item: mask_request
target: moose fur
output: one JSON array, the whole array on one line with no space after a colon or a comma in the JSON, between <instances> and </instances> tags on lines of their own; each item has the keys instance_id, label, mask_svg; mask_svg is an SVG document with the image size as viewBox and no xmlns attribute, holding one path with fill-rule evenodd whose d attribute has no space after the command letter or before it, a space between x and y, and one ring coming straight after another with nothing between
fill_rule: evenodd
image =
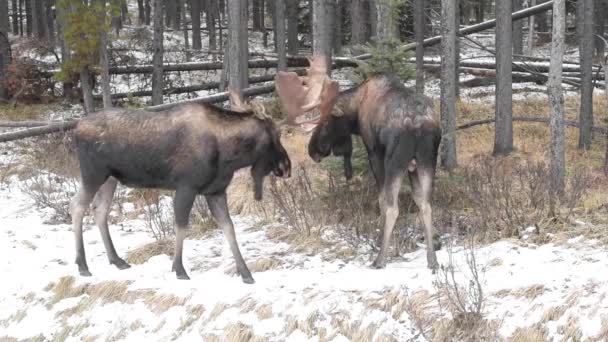
<instances>
[{"instance_id":1,"label":"moose fur","mask_svg":"<svg viewBox=\"0 0 608 342\"><path fill-rule=\"evenodd\" d=\"M344 156L344 168L346 179L351 177L352 134L360 135L367 151L370 166L379 190L379 204L384 224L380 251L372 266L378 268L384 267L394 224L399 214L398 197L403 178L407 174L412 186L414 200L418 207L424 224L428 267L434 270L438 267L433 239L431 200L439 146L442 134L432 102L428 97L417 95L411 90L404 87L397 78L387 75L373 75L356 87L337 93L337 84L325 75L300 78L293 74L283 72L276 77L277 91L288 113L289 120L295 124L295 118L313 109L318 109L321 115L314 122L314 130L309 142L308 149L310 157L317 162L331 154ZM310 58L311 69L315 69L314 75L318 75L323 69L323 57ZM318 95L310 95L313 90Z\"/></svg>"},{"instance_id":2,"label":"moose fur","mask_svg":"<svg viewBox=\"0 0 608 342\"><path fill-rule=\"evenodd\" d=\"M95 219L100 231L110 263L121 269L131 267L117 255L108 230L107 216L117 181L129 187L142 188L157 188L175 190L174 205L176 240L172 271L181 279L189 279L182 263L182 251L190 212L196 196L200 194L205 196L211 213L224 232L236 262L237 269L245 283L254 283L253 278L240 253L227 205L226 190L235 172L239 169L250 166L255 185L255 200L262 199L262 183L265 176L271 172L278 176L289 177L291 168L290 160L280 141L280 130L270 118L257 116L237 98L237 111L227 110L211 105L201 104L183 105L160 112L150 112L139 110L110 109L91 114L79 122L74 132L75 141L82 179L80 190L72 200L71 209L76 245L76 263L82 276L91 276L86 261L82 233L82 222L85 211L93 201Z\"/></svg>"}]
</instances>

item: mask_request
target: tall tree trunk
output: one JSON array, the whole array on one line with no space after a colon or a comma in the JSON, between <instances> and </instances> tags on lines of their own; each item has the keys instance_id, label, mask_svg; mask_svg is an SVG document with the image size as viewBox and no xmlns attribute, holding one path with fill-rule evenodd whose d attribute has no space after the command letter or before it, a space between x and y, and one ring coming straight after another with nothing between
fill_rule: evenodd
<instances>
[{"instance_id":1,"label":"tall tree trunk","mask_svg":"<svg viewBox=\"0 0 608 342\"><path fill-rule=\"evenodd\" d=\"M537 16L530 16L529 18L528 31L527 52L527 54L531 56L533 53L534 48L535 30L535 17ZM529 8L530 7L532 7L536 5L536 0L529 0L530 2Z\"/></svg>"},{"instance_id":2,"label":"tall tree trunk","mask_svg":"<svg viewBox=\"0 0 608 342\"><path fill-rule=\"evenodd\" d=\"M163 0L154 0L154 31L153 44L154 48L153 61L152 88L152 105L163 104L163 4Z\"/></svg>"},{"instance_id":3,"label":"tall tree trunk","mask_svg":"<svg viewBox=\"0 0 608 342\"><path fill-rule=\"evenodd\" d=\"M495 130L494 155L508 155L513 149L512 99L512 26L510 13L512 13L511 6L511 1L500 1L495 4L496 16L496 63L497 79L495 101L496 105L495 112Z\"/></svg>"},{"instance_id":4,"label":"tall tree trunk","mask_svg":"<svg viewBox=\"0 0 608 342\"><path fill-rule=\"evenodd\" d=\"M351 45L356 45L365 43L367 35L367 26L368 20L367 16L366 3L364 0L353 0L350 8L351 16Z\"/></svg>"},{"instance_id":5,"label":"tall tree trunk","mask_svg":"<svg viewBox=\"0 0 608 342\"><path fill-rule=\"evenodd\" d=\"M179 0L180 4L179 3L181 14L182 12L182 27L184 39L184 41L185 57L186 61L190 61L190 46L188 30L188 24L186 18L186 1L188 0Z\"/></svg>"},{"instance_id":6,"label":"tall tree trunk","mask_svg":"<svg viewBox=\"0 0 608 342\"><path fill-rule=\"evenodd\" d=\"M377 29L378 9L377 2L386 0L369 0L364 3L365 23L365 30L366 34L364 40L364 41L368 41L373 37L377 37Z\"/></svg>"},{"instance_id":7,"label":"tall tree trunk","mask_svg":"<svg viewBox=\"0 0 608 342\"><path fill-rule=\"evenodd\" d=\"M414 0L414 26L416 46L416 86L415 84L416 93L420 95L424 94L424 50L423 43L425 31L424 8L425 4L425 0Z\"/></svg>"},{"instance_id":8,"label":"tall tree trunk","mask_svg":"<svg viewBox=\"0 0 608 342\"><path fill-rule=\"evenodd\" d=\"M512 21L513 47L513 54L523 55L523 20L518 20L513 22ZM515 12L523 9L523 5L522 0L512 0L512 11Z\"/></svg>"},{"instance_id":9,"label":"tall tree trunk","mask_svg":"<svg viewBox=\"0 0 608 342\"><path fill-rule=\"evenodd\" d=\"M479 0L475 8L476 20L477 23L480 23L484 21L485 15L485 0ZM506 0L502 0L504 1Z\"/></svg>"},{"instance_id":10,"label":"tall tree trunk","mask_svg":"<svg viewBox=\"0 0 608 342\"><path fill-rule=\"evenodd\" d=\"M93 112L94 108L92 90L92 75L90 71L88 66L86 66L81 69L80 74L80 79L82 91L83 102L83 106L85 114L89 114Z\"/></svg>"},{"instance_id":11,"label":"tall tree trunk","mask_svg":"<svg viewBox=\"0 0 608 342\"><path fill-rule=\"evenodd\" d=\"M34 2L36 9L35 14L36 12L37 18L37 30L38 30L37 34L38 38L42 41L48 41L47 33L48 27L46 24L46 16L43 9L43 0L35 0Z\"/></svg>"},{"instance_id":12,"label":"tall tree trunk","mask_svg":"<svg viewBox=\"0 0 608 342\"><path fill-rule=\"evenodd\" d=\"M56 39L55 26L54 22L55 22L53 7L55 4L55 0L46 0L46 5L47 25L48 40L49 46L52 50L54 50L56 45Z\"/></svg>"},{"instance_id":13,"label":"tall tree trunk","mask_svg":"<svg viewBox=\"0 0 608 342\"><path fill-rule=\"evenodd\" d=\"M330 16L331 11L330 6L335 6L335 0L313 0L313 13L312 18L313 28L313 55L326 56L328 64L328 74L331 69L332 48L331 35L332 19Z\"/></svg>"},{"instance_id":14,"label":"tall tree trunk","mask_svg":"<svg viewBox=\"0 0 608 342\"><path fill-rule=\"evenodd\" d=\"M287 50L290 55L297 55L299 46L298 41L298 14L299 0L289 0L287 8L287 32L288 46Z\"/></svg>"},{"instance_id":15,"label":"tall tree trunk","mask_svg":"<svg viewBox=\"0 0 608 342\"><path fill-rule=\"evenodd\" d=\"M456 34L455 47L455 63L454 63L456 79L454 87L455 89L455 95L456 99L460 99L460 86L459 81L460 71L459 67L460 55L460 39L459 35L460 27L460 19L461 15L460 10L460 2L463 0L452 0L456 3L454 4L456 13L455 29Z\"/></svg>"},{"instance_id":16,"label":"tall tree trunk","mask_svg":"<svg viewBox=\"0 0 608 342\"><path fill-rule=\"evenodd\" d=\"M18 35L19 33L19 9L18 0L12 0L11 5L12 3L12 29L13 35Z\"/></svg>"},{"instance_id":17,"label":"tall tree trunk","mask_svg":"<svg viewBox=\"0 0 608 342\"><path fill-rule=\"evenodd\" d=\"M550 145L551 159L551 190L554 195L559 195L563 194L565 186L565 137L564 114L564 100L562 88L562 76L563 58L565 47L566 0L554 0L552 15L553 15L553 24L550 67L548 83L548 93L550 108L550 130L551 141Z\"/></svg>"},{"instance_id":18,"label":"tall tree trunk","mask_svg":"<svg viewBox=\"0 0 608 342\"><path fill-rule=\"evenodd\" d=\"M175 27L176 23L175 18L177 14L177 1L173 0L166 0L165 3L166 12L165 15L165 25L168 27Z\"/></svg>"},{"instance_id":19,"label":"tall tree trunk","mask_svg":"<svg viewBox=\"0 0 608 342\"><path fill-rule=\"evenodd\" d=\"M591 145L592 139L591 129L593 124L593 107L592 96L593 91L592 76L593 38L593 0L579 0L577 4L579 10L577 14L577 18L581 30L579 42L579 52L581 64L581 85L580 108L580 119L579 138L578 149L589 149Z\"/></svg>"},{"instance_id":20,"label":"tall tree trunk","mask_svg":"<svg viewBox=\"0 0 608 342\"><path fill-rule=\"evenodd\" d=\"M336 0L334 12L332 17L334 18L333 37L332 36L333 45L333 49L335 54L340 54L342 49L343 27L343 14L345 7L345 0Z\"/></svg>"},{"instance_id":21,"label":"tall tree trunk","mask_svg":"<svg viewBox=\"0 0 608 342\"><path fill-rule=\"evenodd\" d=\"M122 0L120 1L121 21L124 25L125 23L130 25L132 23L131 22L128 11L127 0Z\"/></svg>"},{"instance_id":22,"label":"tall tree trunk","mask_svg":"<svg viewBox=\"0 0 608 342\"><path fill-rule=\"evenodd\" d=\"M253 31L259 32L263 32L264 28L264 4L263 0L253 0L252 3L252 15Z\"/></svg>"},{"instance_id":23,"label":"tall tree trunk","mask_svg":"<svg viewBox=\"0 0 608 342\"><path fill-rule=\"evenodd\" d=\"M605 23L606 19L605 17L608 13L608 3L604 0L596 0L594 13L595 13L594 23L595 25L595 44L594 44L596 56L602 57L604 55L605 45L604 40L599 37L604 37L605 27Z\"/></svg>"},{"instance_id":24,"label":"tall tree trunk","mask_svg":"<svg viewBox=\"0 0 608 342\"><path fill-rule=\"evenodd\" d=\"M275 4L275 10L274 15L276 18L276 31L274 32L277 38L278 46L277 44L278 63L277 70L285 70L287 65L286 58L286 33L285 20L286 10L284 1L277 1Z\"/></svg>"},{"instance_id":25,"label":"tall tree trunk","mask_svg":"<svg viewBox=\"0 0 608 342\"><path fill-rule=\"evenodd\" d=\"M138 21L139 25L144 25L146 21L146 18L144 4L144 0L137 0L138 8Z\"/></svg>"},{"instance_id":26,"label":"tall tree trunk","mask_svg":"<svg viewBox=\"0 0 608 342\"><path fill-rule=\"evenodd\" d=\"M206 15L207 27L209 31L209 49L214 51L217 50L217 41L216 34L215 21L218 11L217 4L217 0L209 0L208 7Z\"/></svg>"},{"instance_id":27,"label":"tall tree trunk","mask_svg":"<svg viewBox=\"0 0 608 342\"><path fill-rule=\"evenodd\" d=\"M456 80L456 42L457 38L456 29L456 3L452 0L441 0L441 32L442 36L441 51L441 89L440 106L442 126L445 135L441 150L441 163L444 168L451 170L457 166L457 156L455 132L456 132L456 90L455 86Z\"/></svg>"},{"instance_id":28,"label":"tall tree trunk","mask_svg":"<svg viewBox=\"0 0 608 342\"><path fill-rule=\"evenodd\" d=\"M1 1L0 4L0 100L4 100L8 99L8 94L6 88L6 68L10 60L9 52L10 50L8 43L9 21L8 20L9 16L8 9L8 1Z\"/></svg>"},{"instance_id":29,"label":"tall tree trunk","mask_svg":"<svg viewBox=\"0 0 608 342\"><path fill-rule=\"evenodd\" d=\"M151 0L144 0L145 18L145 25L150 26L151 22Z\"/></svg>"},{"instance_id":30,"label":"tall tree trunk","mask_svg":"<svg viewBox=\"0 0 608 342\"><path fill-rule=\"evenodd\" d=\"M200 20L201 6L201 0L190 0L190 4L192 28L192 48L195 50L199 50L202 48L201 33L201 28L200 30L201 24Z\"/></svg>"},{"instance_id":31,"label":"tall tree trunk","mask_svg":"<svg viewBox=\"0 0 608 342\"><path fill-rule=\"evenodd\" d=\"M31 37L33 32L34 32L32 16L32 0L24 0L25 2L26 22L26 33L28 37Z\"/></svg>"},{"instance_id":32,"label":"tall tree trunk","mask_svg":"<svg viewBox=\"0 0 608 342\"><path fill-rule=\"evenodd\" d=\"M108 47L109 44L108 39L108 35L106 30L99 30L100 38L100 56L101 78L101 83L103 104L103 108L108 108L112 107L111 95L110 80L109 68ZM105 21L106 14L107 12L105 4L105 0L97 0L103 7L102 16L103 16L102 20Z\"/></svg>"},{"instance_id":33,"label":"tall tree trunk","mask_svg":"<svg viewBox=\"0 0 608 342\"><path fill-rule=\"evenodd\" d=\"M61 63L67 63L70 58L70 52L68 48L64 38L63 33L65 29L65 23L64 18L67 14L68 9L63 9L60 7L57 8L57 35L59 39L60 50L61 54ZM73 82L68 81L64 81L62 87L63 85L63 96L67 98L74 98L74 86Z\"/></svg>"},{"instance_id":34,"label":"tall tree trunk","mask_svg":"<svg viewBox=\"0 0 608 342\"><path fill-rule=\"evenodd\" d=\"M535 20L538 24L538 31L541 32L548 32L549 28L547 21L547 14L546 12L542 12L536 16ZM538 5L539 4L546 2L550 0L537 0Z\"/></svg>"},{"instance_id":35,"label":"tall tree trunk","mask_svg":"<svg viewBox=\"0 0 608 342\"><path fill-rule=\"evenodd\" d=\"M396 24L394 20L393 12L394 8L393 9L390 2L380 0L382 1L376 1L376 9L377 13L376 30L377 39L382 40L393 38L396 36Z\"/></svg>"},{"instance_id":36,"label":"tall tree trunk","mask_svg":"<svg viewBox=\"0 0 608 342\"><path fill-rule=\"evenodd\" d=\"M38 24L39 26L39 14L38 10L37 1L35 0L28 0L30 6L29 7L31 15L32 29L32 35L37 38L40 39L39 29Z\"/></svg>"},{"instance_id":37,"label":"tall tree trunk","mask_svg":"<svg viewBox=\"0 0 608 342\"><path fill-rule=\"evenodd\" d=\"M25 31L24 31L23 27L24 15L24 4L25 0L19 0L19 34L22 38L23 36Z\"/></svg>"},{"instance_id":38,"label":"tall tree trunk","mask_svg":"<svg viewBox=\"0 0 608 342\"><path fill-rule=\"evenodd\" d=\"M228 48L228 64L229 86L241 90L248 87L248 37L246 12L247 14L246 4L240 1L231 3L228 7L228 25L229 29Z\"/></svg>"},{"instance_id":39,"label":"tall tree trunk","mask_svg":"<svg viewBox=\"0 0 608 342\"><path fill-rule=\"evenodd\" d=\"M276 32L277 27L276 6L276 2L272 1L268 1L267 3L268 9L268 13L271 17L272 21L273 39L273 43L274 51L277 52L277 48L278 42Z\"/></svg>"}]
</instances>

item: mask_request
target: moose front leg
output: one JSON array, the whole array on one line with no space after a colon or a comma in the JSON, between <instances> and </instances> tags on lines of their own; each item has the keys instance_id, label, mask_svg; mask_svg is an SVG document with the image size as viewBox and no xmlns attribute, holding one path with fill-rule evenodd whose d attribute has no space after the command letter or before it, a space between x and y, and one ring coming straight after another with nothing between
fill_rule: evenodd
<instances>
[{"instance_id":1,"label":"moose front leg","mask_svg":"<svg viewBox=\"0 0 608 342\"><path fill-rule=\"evenodd\" d=\"M206 199L210 210L217 223L222 229L231 249L236 265L237 271L241 276L244 283L253 284L254 280L242 256L239 248L237 242L233 224L229 214L226 196L225 192L217 195L207 195Z\"/></svg>"},{"instance_id":2,"label":"moose front leg","mask_svg":"<svg viewBox=\"0 0 608 342\"><path fill-rule=\"evenodd\" d=\"M175 228L176 238L174 257L172 267L172 271L175 272L178 279L188 280L190 279L184 268L182 260L183 245L187 232L189 217L192 206L197 194L192 188L183 187L176 190L174 201Z\"/></svg>"}]
</instances>

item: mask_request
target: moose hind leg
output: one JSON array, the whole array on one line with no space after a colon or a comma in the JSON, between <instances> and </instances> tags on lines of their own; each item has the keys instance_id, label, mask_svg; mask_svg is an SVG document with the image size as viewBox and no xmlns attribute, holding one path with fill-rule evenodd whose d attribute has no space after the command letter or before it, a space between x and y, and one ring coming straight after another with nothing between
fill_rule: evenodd
<instances>
[{"instance_id":1,"label":"moose hind leg","mask_svg":"<svg viewBox=\"0 0 608 342\"><path fill-rule=\"evenodd\" d=\"M419 209L419 215L425 227L425 239L427 247L427 266L435 272L438 267L437 257L435 251L436 250L434 242L432 222L432 218L431 197L433 185L433 172L423 168L417 168L414 172L409 172L409 176L412 187L412 191L414 200Z\"/></svg>"},{"instance_id":2,"label":"moose hind leg","mask_svg":"<svg viewBox=\"0 0 608 342\"><path fill-rule=\"evenodd\" d=\"M218 224L222 229L231 249L236 264L237 270L241 276L244 283L253 284L254 280L241 254L236 238L233 223L229 215L226 196L225 192L221 194L206 196L208 205L211 212Z\"/></svg>"},{"instance_id":3,"label":"moose hind leg","mask_svg":"<svg viewBox=\"0 0 608 342\"><path fill-rule=\"evenodd\" d=\"M108 214L111 206L111 202L117 185L117 180L113 177L109 177L98 191L93 201L95 221L99 229L110 264L114 265L120 270L130 268L130 265L120 258L117 254L110 235L108 223Z\"/></svg>"},{"instance_id":4,"label":"moose hind leg","mask_svg":"<svg viewBox=\"0 0 608 342\"><path fill-rule=\"evenodd\" d=\"M80 189L72 199L70 205L70 211L72 219L72 228L75 237L76 257L75 263L77 264L80 276L91 276L86 260L83 237L83 221L84 215L97 191L102 183L94 183L82 180Z\"/></svg>"},{"instance_id":5,"label":"moose hind leg","mask_svg":"<svg viewBox=\"0 0 608 342\"><path fill-rule=\"evenodd\" d=\"M382 235L382 242L379 253L372 265L375 268L384 268L386 264L386 258L390 244L390 241L395 224L399 214L398 203L398 196L401 186L404 174L403 172L396 172L390 177L386 178L380 197L380 203L384 224Z\"/></svg>"},{"instance_id":6,"label":"moose hind leg","mask_svg":"<svg viewBox=\"0 0 608 342\"><path fill-rule=\"evenodd\" d=\"M184 268L182 260L183 245L187 232L189 216L194 201L196 197L196 193L193 189L187 188L180 188L176 190L174 201L175 229L176 237L174 256L172 267L172 271L175 272L178 279L186 280L190 279Z\"/></svg>"}]
</instances>

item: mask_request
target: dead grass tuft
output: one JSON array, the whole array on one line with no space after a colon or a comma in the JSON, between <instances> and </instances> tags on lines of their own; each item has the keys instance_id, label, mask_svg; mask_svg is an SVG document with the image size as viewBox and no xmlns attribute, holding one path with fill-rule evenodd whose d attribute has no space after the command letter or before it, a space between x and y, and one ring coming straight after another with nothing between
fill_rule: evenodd
<instances>
[{"instance_id":1,"label":"dead grass tuft","mask_svg":"<svg viewBox=\"0 0 608 342\"><path fill-rule=\"evenodd\" d=\"M171 294L155 294L144 299L148 308L153 312L157 314L160 314L175 306L183 306L187 302L188 298L184 298L175 296Z\"/></svg>"},{"instance_id":2,"label":"dead grass tuft","mask_svg":"<svg viewBox=\"0 0 608 342\"><path fill-rule=\"evenodd\" d=\"M601 326L600 331L597 335L592 338L592 341L598 341L596 342L604 341L608 341L608 315L602 315L601 322Z\"/></svg>"},{"instance_id":3,"label":"dead grass tuft","mask_svg":"<svg viewBox=\"0 0 608 342\"><path fill-rule=\"evenodd\" d=\"M509 338L509 341L514 342L543 342L548 341L548 333L547 328L540 324L536 324L529 327L522 328L522 327L517 328L514 332Z\"/></svg>"},{"instance_id":4,"label":"dead grass tuft","mask_svg":"<svg viewBox=\"0 0 608 342\"><path fill-rule=\"evenodd\" d=\"M250 312L254 310L257 304L257 301L253 298L248 296L243 298L238 302L234 305L234 306L241 309L240 312L242 313L246 313Z\"/></svg>"},{"instance_id":5,"label":"dead grass tuft","mask_svg":"<svg viewBox=\"0 0 608 342\"><path fill-rule=\"evenodd\" d=\"M268 319L272 317L273 313L271 304L265 304L257 307L256 312L258 319L261 320Z\"/></svg>"},{"instance_id":6,"label":"dead grass tuft","mask_svg":"<svg viewBox=\"0 0 608 342\"><path fill-rule=\"evenodd\" d=\"M253 329L250 325L246 325L240 322L239 322L228 325L224 330L224 336L226 342L243 342L250 341L254 338L254 334Z\"/></svg>"},{"instance_id":7,"label":"dead grass tuft","mask_svg":"<svg viewBox=\"0 0 608 342\"><path fill-rule=\"evenodd\" d=\"M196 321L200 319L205 310L204 306L201 303L196 305L189 305L186 309L186 317L182 319L180 325L177 330L174 334L173 338L176 339L184 332L192 326Z\"/></svg>"},{"instance_id":8,"label":"dead grass tuft","mask_svg":"<svg viewBox=\"0 0 608 342\"><path fill-rule=\"evenodd\" d=\"M4 320L0 320L0 326L7 327L13 323L18 323L22 321L27 315L27 310L25 309L19 309L10 316Z\"/></svg>"},{"instance_id":9,"label":"dead grass tuft","mask_svg":"<svg viewBox=\"0 0 608 342\"><path fill-rule=\"evenodd\" d=\"M164 239L160 240L156 240L130 251L127 256L127 262L134 264L142 264L146 262L151 258L158 255L164 254L170 256L172 256L174 249L174 241L170 239Z\"/></svg>"},{"instance_id":10,"label":"dead grass tuft","mask_svg":"<svg viewBox=\"0 0 608 342\"><path fill-rule=\"evenodd\" d=\"M129 325L129 329L132 331L135 331L143 327L144 326L141 320L139 319L138 319L134 321Z\"/></svg>"},{"instance_id":11,"label":"dead grass tuft","mask_svg":"<svg viewBox=\"0 0 608 342\"><path fill-rule=\"evenodd\" d=\"M547 289L544 285L540 284L536 284L525 287L517 289L505 289L498 291L494 294L496 297L503 298L507 296L511 296L519 299L523 298L527 299L531 301L544 294Z\"/></svg>"},{"instance_id":12,"label":"dead grass tuft","mask_svg":"<svg viewBox=\"0 0 608 342\"><path fill-rule=\"evenodd\" d=\"M207 323L216 319L229 307L227 304L223 303L217 303L214 307L210 313L208 318L207 319Z\"/></svg>"},{"instance_id":13,"label":"dead grass tuft","mask_svg":"<svg viewBox=\"0 0 608 342\"><path fill-rule=\"evenodd\" d=\"M550 321L556 321L560 319L564 314L568 308L568 307L564 305L559 305L561 306L554 306L550 308L549 308L543 313L542 322L542 323L546 323Z\"/></svg>"},{"instance_id":14,"label":"dead grass tuft","mask_svg":"<svg viewBox=\"0 0 608 342\"><path fill-rule=\"evenodd\" d=\"M580 323L578 318L572 315L570 315L564 325L559 326L557 330L560 334L564 336L564 340L569 341L582 341L582 332L580 327Z\"/></svg>"},{"instance_id":15,"label":"dead grass tuft","mask_svg":"<svg viewBox=\"0 0 608 342\"><path fill-rule=\"evenodd\" d=\"M262 258L264 259L259 259L249 263L247 265L249 269L252 273L259 273L279 268L283 263L283 261L279 259L269 258ZM237 275L236 266L231 266L225 270L225 273L231 275Z\"/></svg>"}]
</instances>

